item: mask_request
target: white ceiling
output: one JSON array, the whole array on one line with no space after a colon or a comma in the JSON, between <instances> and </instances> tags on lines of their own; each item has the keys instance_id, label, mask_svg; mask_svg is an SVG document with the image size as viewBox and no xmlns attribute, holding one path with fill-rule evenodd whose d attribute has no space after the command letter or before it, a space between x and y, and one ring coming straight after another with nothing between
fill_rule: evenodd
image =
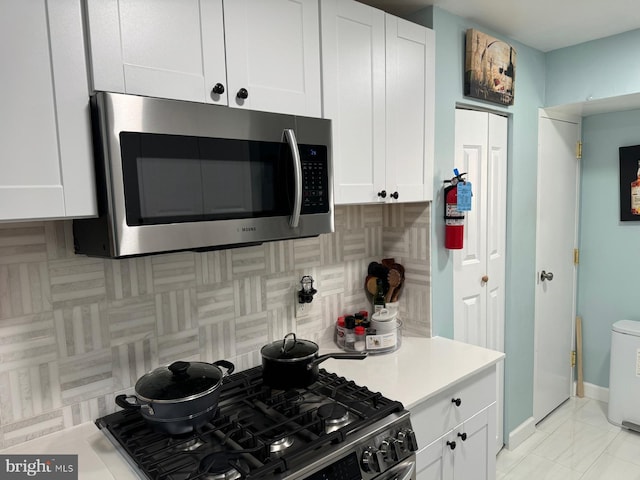
<instances>
[{"instance_id":1,"label":"white ceiling","mask_svg":"<svg viewBox=\"0 0 640 480\"><path fill-rule=\"evenodd\" d=\"M468 19L498 33L544 52L640 28L640 5L637 0L360 0L360 1L401 17L405 17L428 6L433 5L458 16Z\"/></svg>"}]
</instances>

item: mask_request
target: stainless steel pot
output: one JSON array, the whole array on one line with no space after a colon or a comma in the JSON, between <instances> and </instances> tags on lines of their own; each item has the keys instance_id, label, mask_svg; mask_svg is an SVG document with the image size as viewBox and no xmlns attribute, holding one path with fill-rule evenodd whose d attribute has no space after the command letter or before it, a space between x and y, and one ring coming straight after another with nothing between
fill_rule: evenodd
<instances>
[{"instance_id":1,"label":"stainless steel pot","mask_svg":"<svg viewBox=\"0 0 640 480\"><path fill-rule=\"evenodd\" d=\"M319 375L319 364L329 358L342 359L352 359L361 360L367 357L367 352L346 353L340 352L318 356L319 347L316 343L308 340L298 339L294 333L289 333L283 339L264 346L261 350L264 383L273 388L282 389L299 388L308 386L315 382Z\"/></svg>"},{"instance_id":2,"label":"stainless steel pot","mask_svg":"<svg viewBox=\"0 0 640 480\"><path fill-rule=\"evenodd\" d=\"M118 395L115 400L116 404L125 409L134 409L139 410L144 419L156 430L173 435L187 433L205 424L215 416L223 378L234 371L234 364L225 360L221 360L211 363L177 361L168 366L158 368L144 375L136 382L135 389L136 395ZM219 367L225 367L225 373Z\"/></svg>"}]
</instances>

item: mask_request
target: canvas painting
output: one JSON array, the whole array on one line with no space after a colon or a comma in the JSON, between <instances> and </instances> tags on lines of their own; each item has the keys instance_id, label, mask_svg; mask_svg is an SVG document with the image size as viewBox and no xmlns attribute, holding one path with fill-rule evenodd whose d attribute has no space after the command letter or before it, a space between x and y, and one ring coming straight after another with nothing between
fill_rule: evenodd
<instances>
[{"instance_id":1,"label":"canvas painting","mask_svg":"<svg viewBox=\"0 0 640 480\"><path fill-rule=\"evenodd\" d=\"M508 106L514 104L516 51L513 47L505 42L474 29L469 29L466 33L465 78L464 93L468 96L495 103Z\"/></svg>"},{"instance_id":2,"label":"canvas painting","mask_svg":"<svg viewBox=\"0 0 640 480\"><path fill-rule=\"evenodd\" d=\"M619 154L620 200L620 221L640 221L640 144L635 146L619 147Z\"/></svg>"}]
</instances>

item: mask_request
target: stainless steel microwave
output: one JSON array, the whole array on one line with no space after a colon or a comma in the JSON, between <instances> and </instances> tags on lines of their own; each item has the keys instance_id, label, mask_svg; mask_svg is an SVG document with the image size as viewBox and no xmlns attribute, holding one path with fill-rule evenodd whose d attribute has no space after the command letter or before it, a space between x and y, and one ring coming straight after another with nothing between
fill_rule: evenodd
<instances>
[{"instance_id":1,"label":"stainless steel microwave","mask_svg":"<svg viewBox=\"0 0 640 480\"><path fill-rule=\"evenodd\" d=\"M334 231L334 213L332 183L331 124L328 120L245 110L206 104L103 92L99 92L91 98L98 191L99 218L73 220L75 253L113 258L173 251L223 248L286 239L315 236Z\"/></svg>"}]
</instances>

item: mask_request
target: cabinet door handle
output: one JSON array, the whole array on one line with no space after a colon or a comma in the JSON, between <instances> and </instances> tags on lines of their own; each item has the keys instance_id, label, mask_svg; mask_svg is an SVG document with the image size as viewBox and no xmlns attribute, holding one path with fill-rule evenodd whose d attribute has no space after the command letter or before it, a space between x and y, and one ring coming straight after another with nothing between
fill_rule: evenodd
<instances>
[{"instance_id":1,"label":"cabinet door handle","mask_svg":"<svg viewBox=\"0 0 640 480\"><path fill-rule=\"evenodd\" d=\"M248 97L248 91L244 88L240 88L237 93L237 97L241 99L247 99Z\"/></svg>"},{"instance_id":2,"label":"cabinet door handle","mask_svg":"<svg viewBox=\"0 0 640 480\"><path fill-rule=\"evenodd\" d=\"M219 95L224 93L225 89L222 83L216 83L212 90L212 94L214 94Z\"/></svg>"},{"instance_id":3,"label":"cabinet door handle","mask_svg":"<svg viewBox=\"0 0 640 480\"><path fill-rule=\"evenodd\" d=\"M378 191L377 196L382 198L386 198L387 194L386 190L383 190L379 192Z\"/></svg>"},{"instance_id":4,"label":"cabinet door handle","mask_svg":"<svg viewBox=\"0 0 640 480\"><path fill-rule=\"evenodd\" d=\"M458 433L457 436L460 437L463 442L466 441L467 437L467 435L464 431L463 433Z\"/></svg>"},{"instance_id":5,"label":"cabinet door handle","mask_svg":"<svg viewBox=\"0 0 640 480\"><path fill-rule=\"evenodd\" d=\"M446 442L447 446L449 446L451 450L454 450L456 447L456 442L454 441L448 441Z\"/></svg>"},{"instance_id":6,"label":"cabinet door handle","mask_svg":"<svg viewBox=\"0 0 640 480\"><path fill-rule=\"evenodd\" d=\"M451 402L453 403L458 407L460 406L462 402L460 398L452 398Z\"/></svg>"},{"instance_id":7,"label":"cabinet door handle","mask_svg":"<svg viewBox=\"0 0 640 480\"><path fill-rule=\"evenodd\" d=\"M399 195L397 191L394 192L390 194L390 197L393 198L397 200L399 197Z\"/></svg>"}]
</instances>

